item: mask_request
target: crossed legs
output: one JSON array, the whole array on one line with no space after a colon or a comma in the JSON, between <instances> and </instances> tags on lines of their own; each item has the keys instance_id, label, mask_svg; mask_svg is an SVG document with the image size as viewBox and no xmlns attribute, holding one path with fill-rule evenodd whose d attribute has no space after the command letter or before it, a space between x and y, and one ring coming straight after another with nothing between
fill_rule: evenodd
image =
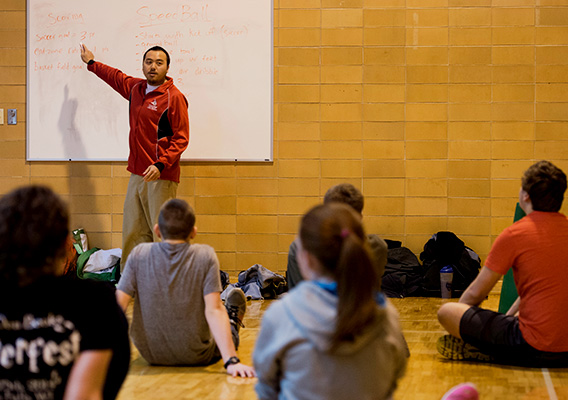
<instances>
[{"instance_id":1,"label":"crossed legs","mask_svg":"<svg viewBox=\"0 0 568 400\"><path fill-rule=\"evenodd\" d=\"M460 323L462 318L465 313L471 306L467 304L462 303L450 302L452 303L447 303L441 306L437 313L438 319L441 325L454 337L461 338L460 329Z\"/></svg>"}]
</instances>

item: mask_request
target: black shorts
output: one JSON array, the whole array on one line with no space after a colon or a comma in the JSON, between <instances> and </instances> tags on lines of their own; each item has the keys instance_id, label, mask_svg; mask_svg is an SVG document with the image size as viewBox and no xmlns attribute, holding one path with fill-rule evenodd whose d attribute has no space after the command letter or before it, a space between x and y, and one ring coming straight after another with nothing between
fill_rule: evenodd
<instances>
[{"instance_id":1,"label":"black shorts","mask_svg":"<svg viewBox=\"0 0 568 400\"><path fill-rule=\"evenodd\" d=\"M517 317L507 315L473 306L467 310L462 317L460 323L460 334L463 340L485 353L495 357L495 361L500 363L536 367L568 367L568 352L557 353L541 351L536 349L526 342L522 335Z\"/></svg>"}]
</instances>

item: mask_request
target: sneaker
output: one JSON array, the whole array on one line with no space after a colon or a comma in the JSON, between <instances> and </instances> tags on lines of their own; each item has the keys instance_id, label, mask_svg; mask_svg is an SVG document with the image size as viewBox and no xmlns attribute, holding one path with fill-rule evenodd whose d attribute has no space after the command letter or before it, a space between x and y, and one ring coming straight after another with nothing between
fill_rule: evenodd
<instances>
[{"instance_id":1,"label":"sneaker","mask_svg":"<svg viewBox=\"0 0 568 400\"><path fill-rule=\"evenodd\" d=\"M443 396L441 400L479 400L479 393L476 388L474 384L470 383L463 383L456 386L451 389Z\"/></svg>"},{"instance_id":2,"label":"sneaker","mask_svg":"<svg viewBox=\"0 0 568 400\"><path fill-rule=\"evenodd\" d=\"M244 327L242 320L246 312L246 297L243 291L239 288L234 287L228 291L225 300L225 307L227 311L230 321L238 327Z\"/></svg>"},{"instance_id":3,"label":"sneaker","mask_svg":"<svg viewBox=\"0 0 568 400\"><path fill-rule=\"evenodd\" d=\"M492 361L492 357L483 353L475 347L465 342L461 339L450 335L444 335L438 339L437 346L438 352L445 357L454 360L467 360L488 361Z\"/></svg>"}]
</instances>

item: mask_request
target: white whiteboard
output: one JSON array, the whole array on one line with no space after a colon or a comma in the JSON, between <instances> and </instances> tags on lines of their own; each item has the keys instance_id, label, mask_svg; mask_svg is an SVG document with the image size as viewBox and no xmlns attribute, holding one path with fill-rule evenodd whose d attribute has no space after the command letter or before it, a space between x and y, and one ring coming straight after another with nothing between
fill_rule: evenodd
<instances>
[{"instance_id":1,"label":"white whiteboard","mask_svg":"<svg viewBox=\"0 0 568 400\"><path fill-rule=\"evenodd\" d=\"M84 43L94 54L96 60L117 68L129 75L143 78L142 57L145 50L155 45L163 46L170 54L171 62L168 74L190 103L190 143L181 160L272 161L273 92L273 8L271 0L27 0L27 160L83 160L122 161L128 158L128 102L95 75L87 70L80 58L80 42Z\"/></svg>"}]
</instances>

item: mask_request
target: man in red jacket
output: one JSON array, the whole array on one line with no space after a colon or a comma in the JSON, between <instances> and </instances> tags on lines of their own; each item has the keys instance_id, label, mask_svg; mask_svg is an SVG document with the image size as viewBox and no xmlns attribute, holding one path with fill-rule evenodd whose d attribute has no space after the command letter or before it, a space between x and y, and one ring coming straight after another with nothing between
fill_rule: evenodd
<instances>
[{"instance_id":1,"label":"man in red jacket","mask_svg":"<svg viewBox=\"0 0 568 400\"><path fill-rule=\"evenodd\" d=\"M116 69L94 60L94 54L81 44L81 58L88 66L88 70L93 72L129 101L129 121L130 125L129 142L129 153L127 170L131 173L124 205L123 222L123 236L121 268L124 268L129 253L138 243L156 241L153 230L161 206L167 199L175 197L180 177L180 156L187 147L189 140L189 127L188 102L184 95L175 87L171 78L166 76L169 68L170 58L166 50L158 46L148 49L144 55L142 67L145 79L131 77Z\"/></svg>"}]
</instances>

